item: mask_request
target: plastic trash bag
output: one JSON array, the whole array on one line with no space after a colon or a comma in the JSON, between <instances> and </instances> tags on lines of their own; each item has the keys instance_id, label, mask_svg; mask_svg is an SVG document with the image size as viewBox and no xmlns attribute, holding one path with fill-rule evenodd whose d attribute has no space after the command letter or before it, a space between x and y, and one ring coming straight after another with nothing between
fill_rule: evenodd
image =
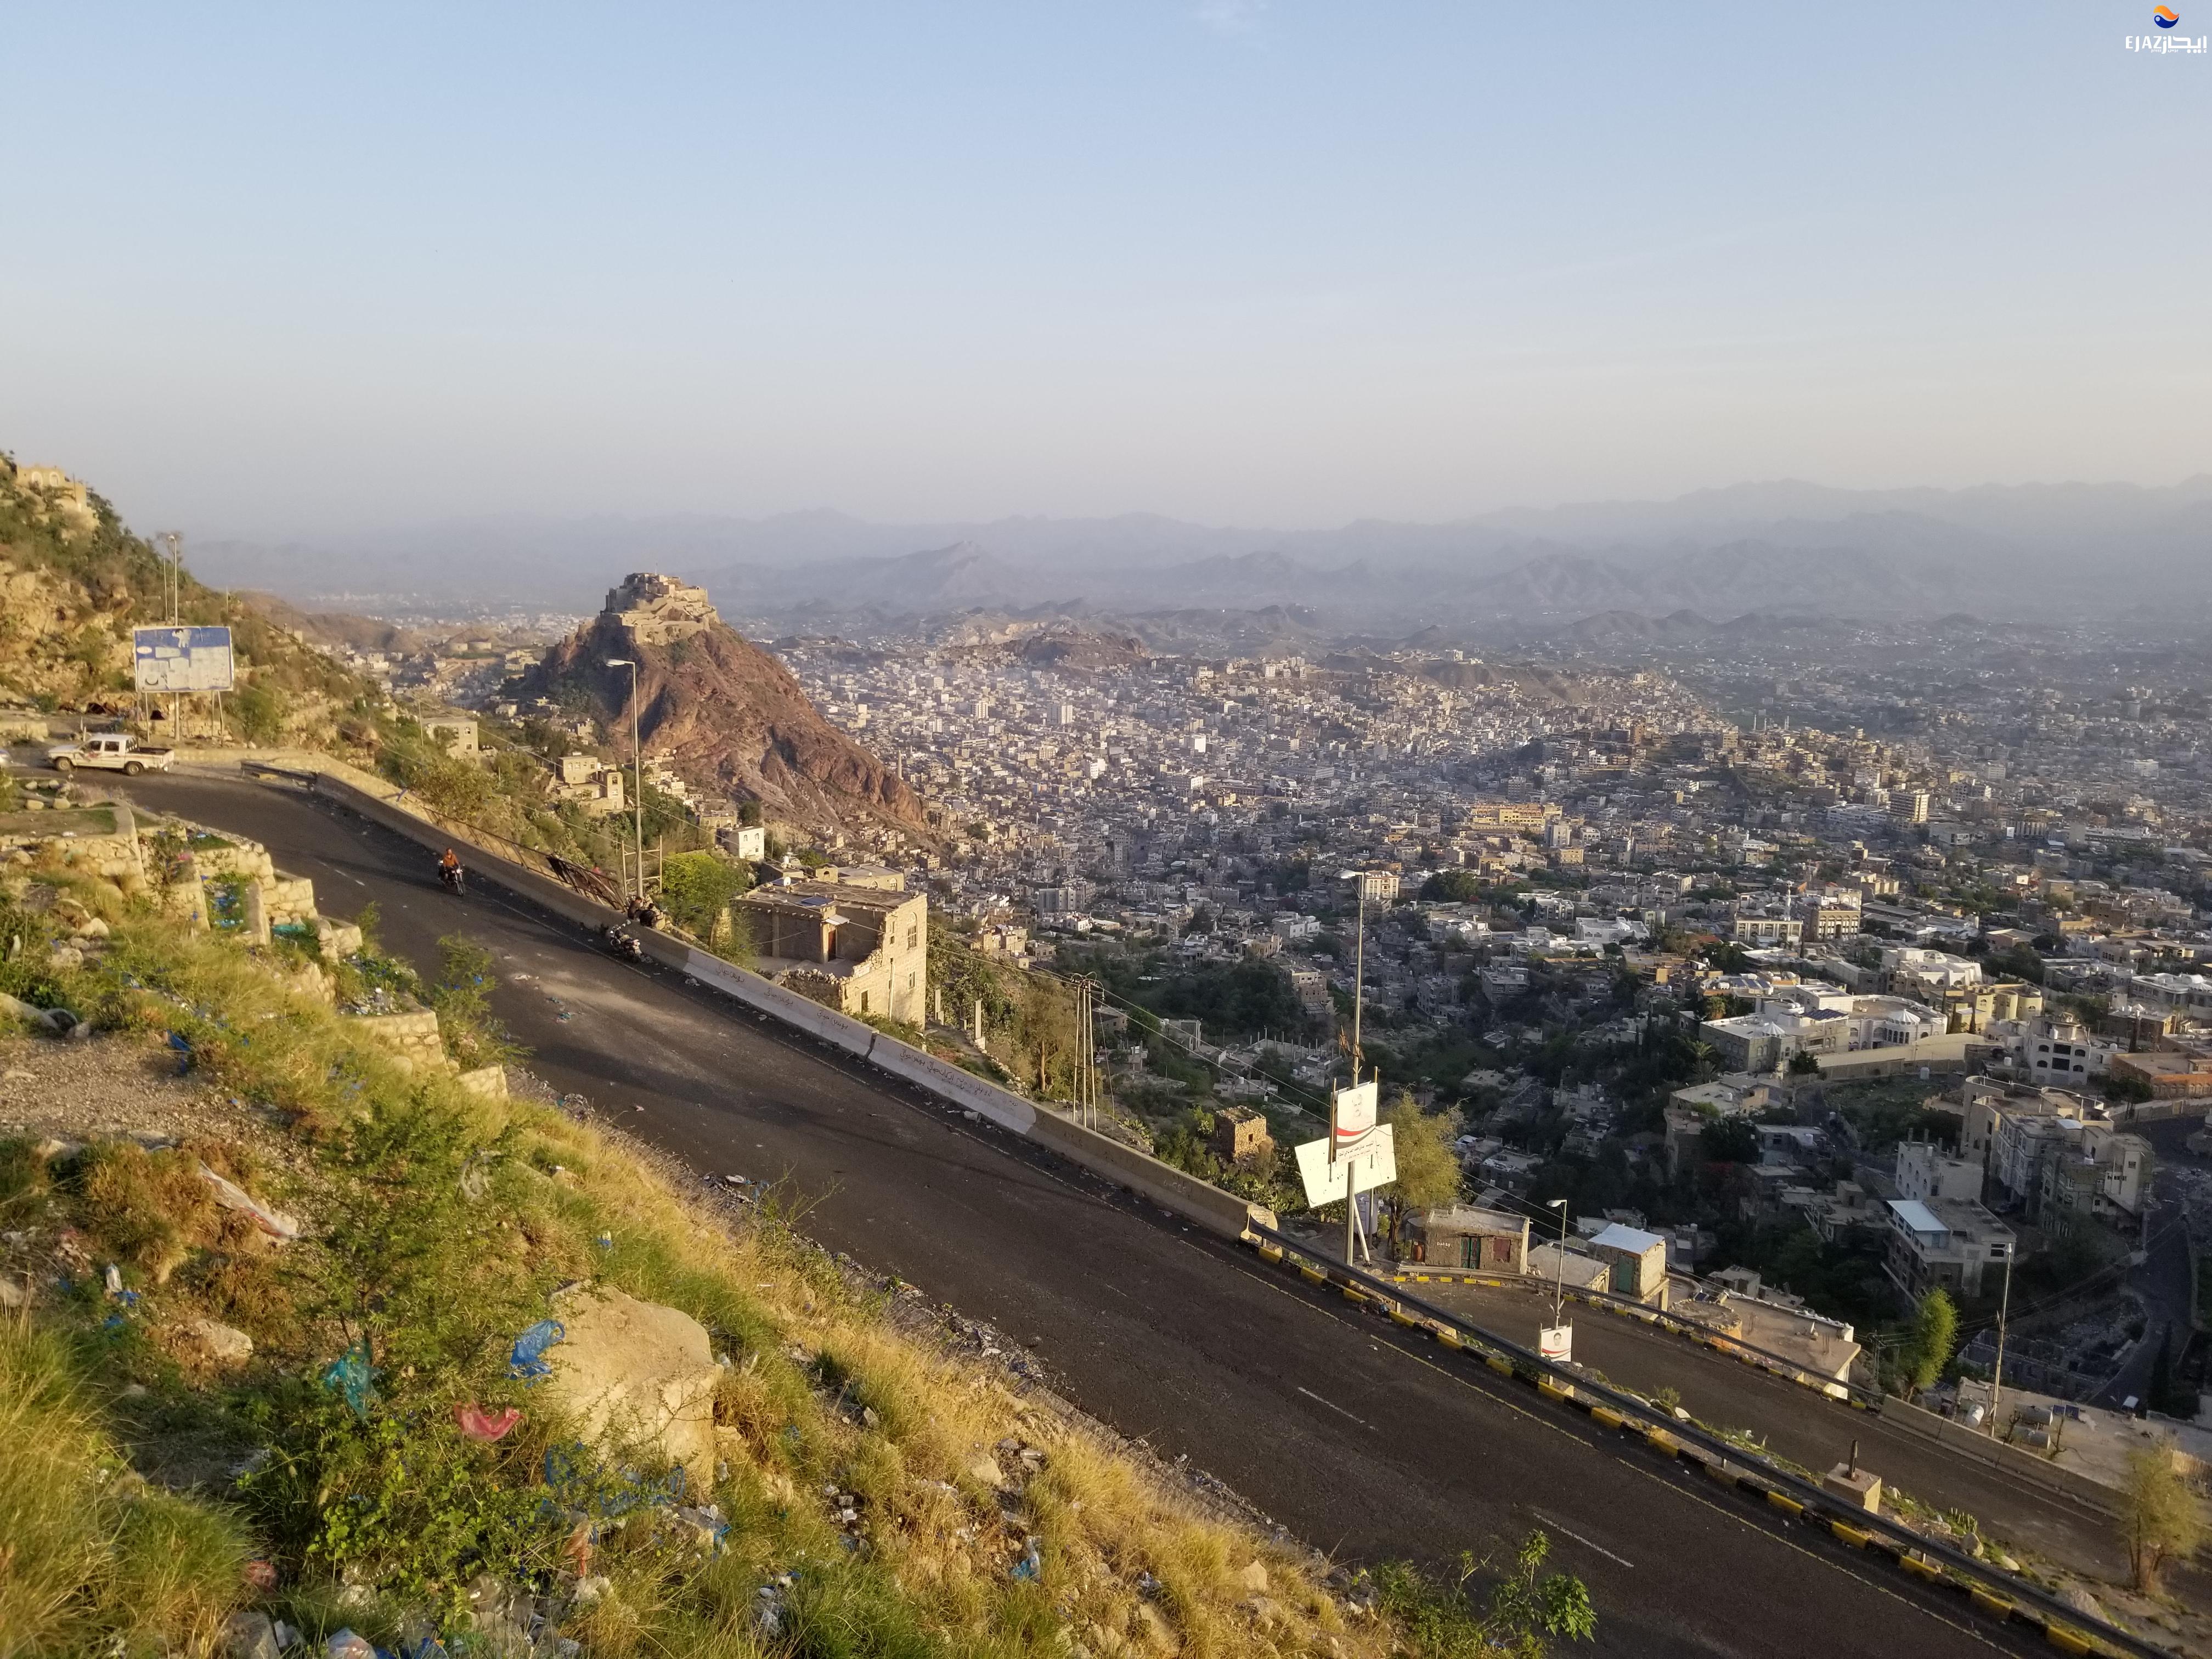
<instances>
[{"instance_id":1,"label":"plastic trash bag","mask_svg":"<svg viewBox=\"0 0 2212 1659\"><path fill-rule=\"evenodd\" d=\"M199 1175L210 1187L215 1201L222 1207L245 1213L262 1231L282 1242L297 1238L301 1230L300 1222L294 1217L267 1206L203 1164L199 1167Z\"/></svg>"},{"instance_id":2,"label":"plastic trash bag","mask_svg":"<svg viewBox=\"0 0 2212 1659\"><path fill-rule=\"evenodd\" d=\"M532 1325L517 1337L509 1353L509 1376L531 1384L551 1376L551 1364L544 1357L545 1351L565 1338L565 1326L558 1320L546 1319Z\"/></svg>"},{"instance_id":3,"label":"plastic trash bag","mask_svg":"<svg viewBox=\"0 0 2212 1659\"><path fill-rule=\"evenodd\" d=\"M511 1407L490 1412L474 1401L455 1404L453 1413L459 1431L464 1437L488 1443L495 1443L522 1420L522 1412Z\"/></svg>"},{"instance_id":4,"label":"plastic trash bag","mask_svg":"<svg viewBox=\"0 0 2212 1659\"><path fill-rule=\"evenodd\" d=\"M641 1508L655 1508L680 1504L686 1491L686 1470L677 1464L656 1480L627 1466L610 1468L597 1462L581 1443L549 1447L544 1461L544 1482L562 1505L587 1517L611 1520Z\"/></svg>"},{"instance_id":5,"label":"plastic trash bag","mask_svg":"<svg viewBox=\"0 0 2212 1659\"><path fill-rule=\"evenodd\" d=\"M377 1650L370 1642L345 1627L330 1637L322 1648L323 1659L378 1659Z\"/></svg>"},{"instance_id":6,"label":"plastic trash bag","mask_svg":"<svg viewBox=\"0 0 2212 1659\"><path fill-rule=\"evenodd\" d=\"M320 1381L325 1389L340 1394L358 1419L366 1419L369 1401L373 1398L373 1374L368 1342L364 1340L356 1343L322 1372Z\"/></svg>"}]
</instances>

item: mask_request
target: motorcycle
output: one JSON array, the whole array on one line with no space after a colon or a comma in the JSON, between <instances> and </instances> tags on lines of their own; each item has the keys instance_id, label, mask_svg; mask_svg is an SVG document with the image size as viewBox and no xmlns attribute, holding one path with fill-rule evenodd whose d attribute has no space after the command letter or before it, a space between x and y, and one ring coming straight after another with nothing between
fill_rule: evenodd
<instances>
[{"instance_id":1,"label":"motorcycle","mask_svg":"<svg viewBox=\"0 0 2212 1659\"><path fill-rule=\"evenodd\" d=\"M601 930L601 943L611 953L623 960L635 963L643 963L645 957L641 943L623 926L610 923Z\"/></svg>"},{"instance_id":2,"label":"motorcycle","mask_svg":"<svg viewBox=\"0 0 2212 1659\"><path fill-rule=\"evenodd\" d=\"M440 866L439 874L442 884L457 896L464 893L465 881L465 868L458 865Z\"/></svg>"}]
</instances>

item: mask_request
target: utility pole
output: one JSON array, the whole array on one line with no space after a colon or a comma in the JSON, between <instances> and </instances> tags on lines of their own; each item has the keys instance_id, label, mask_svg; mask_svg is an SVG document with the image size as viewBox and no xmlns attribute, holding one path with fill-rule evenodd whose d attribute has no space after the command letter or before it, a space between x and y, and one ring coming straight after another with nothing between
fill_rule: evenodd
<instances>
[{"instance_id":1,"label":"utility pole","mask_svg":"<svg viewBox=\"0 0 2212 1659\"><path fill-rule=\"evenodd\" d=\"M1355 946L1354 1022L1352 1042L1354 1086L1358 1085L1364 1055L1361 1042L1361 1019L1364 1003L1364 915L1368 884L1364 872L1353 872L1358 891L1358 918Z\"/></svg>"},{"instance_id":2,"label":"utility pole","mask_svg":"<svg viewBox=\"0 0 2212 1659\"><path fill-rule=\"evenodd\" d=\"M1358 896L1358 920L1356 923L1353 1028L1352 1036L1352 1086L1356 1091L1360 1085L1364 1059L1361 1039L1364 988L1364 914L1368 885L1364 871L1342 872L1343 878L1355 882ZM1353 1266L1355 1244L1359 1237L1356 1187L1358 1158L1347 1158L1346 1163L1346 1211L1344 1257L1347 1269ZM1331 1125L1332 1156L1338 1151L1339 1132L1333 1106Z\"/></svg>"},{"instance_id":3,"label":"utility pole","mask_svg":"<svg viewBox=\"0 0 2212 1659\"><path fill-rule=\"evenodd\" d=\"M1078 1121L1088 1128L1092 1123L1092 1099L1091 983L1087 977L1078 977L1073 983L1078 1030L1075 1035L1075 1074L1071 1096Z\"/></svg>"},{"instance_id":4,"label":"utility pole","mask_svg":"<svg viewBox=\"0 0 2212 1659\"><path fill-rule=\"evenodd\" d=\"M633 791L633 808L635 868L634 896L641 902L645 897L642 859L642 817L641 748L639 737L638 690L637 664L634 659L610 659L605 665L610 668L628 667L630 672L629 704L632 719L634 771Z\"/></svg>"},{"instance_id":5,"label":"utility pole","mask_svg":"<svg viewBox=\"0 0 2212 1659\"><path fill-rule=\"evenodd\" d=\"M2002 1251L2005 1262L2005 1277L2001 1302L1990 1413L1990 1431L1993 1438L1997 1431L1998 1407L2001 1395L2002 1378L2013 1255L2012 1244L2008 1242L1996 1247Z\"/></svg>"},{"instance_id":6,"label":"utility pole","mask_svg":"<svg viewBox=\"0 0 2212 1659\"><path fill-rule=\"evenodd\" d=\"M162 532L157 538L167 553L169 568L167 572L172 627L180 626L181 532ZM172 690L170 716L172 723L168 741L174 744L179 741L178 730L180 714L179 694Z\"/></svg>"},{"instance_id":7,"label":"utility pole","mask_svg":"<svg viewBox=\"0 0 2212 1659\"><path fill-rule=\"evenodd\" d=\"M1560 1233L1555 1263L1555 1297L1554 1328L1558 1327L1563 1316L1564 1296L1564 1262L1568 1219L1568 1199L1548 1200L1546 1206L1557 1209L1560 1217Z\"/></svg>"},{"instance_id":8,"label":"utility pole","mask_svg":"<svg viewBox=\"0 0 2212 1659\"><path fill-rule=\"evenodd\" d=\"M1354 1246L1357 1230L1356 1159L1346 1159L1346 1205L1344 1249L1346 1264L1348 1269L1355 1264Z\"/></svg>"}]
</instances>

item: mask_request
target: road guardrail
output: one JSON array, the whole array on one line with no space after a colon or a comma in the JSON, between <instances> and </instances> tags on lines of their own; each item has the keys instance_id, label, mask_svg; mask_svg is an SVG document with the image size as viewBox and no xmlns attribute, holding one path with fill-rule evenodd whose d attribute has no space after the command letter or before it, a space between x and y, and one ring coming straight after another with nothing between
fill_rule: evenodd
<instances>
[{"instance_id":1,"label":"road guardrail","mask_svg":"<svg viewBox=\"0 0 2212 1659\"><path fill-rule=\"evenodd\" d=\"M1834 1494L1756 1452L1737 1446L1692 1423L1666 1419L1649 1401L1541 1357L1536 1352L1410 1294L1392 1281L1323 1255L1255 1221L1247 1237L1263 1259L1296 1271L1308 1284L1334 1284L1347 1298L1407 1328L1425 1329L1439 1345L1480 1360L1492 1373L1529 1382L1547 1399L1584 1412L1601 1427L1637 1436L1654 1452L1696 1463L1717 1482L1754 1495L1793 1520L1802 1520L1850 1547L1885 1554L1915 1579L1960 1590L1985 1614L2039 1629L2051 1645L2067 1653L2122 1655L2130 1659L2173 1659L2172 1652L2106 1622L2082 1614L2022 1575L2010 1573L1943 1541L1926 1538L1888 1517L1842 1503Z\"/></svg>"}]
</instances>

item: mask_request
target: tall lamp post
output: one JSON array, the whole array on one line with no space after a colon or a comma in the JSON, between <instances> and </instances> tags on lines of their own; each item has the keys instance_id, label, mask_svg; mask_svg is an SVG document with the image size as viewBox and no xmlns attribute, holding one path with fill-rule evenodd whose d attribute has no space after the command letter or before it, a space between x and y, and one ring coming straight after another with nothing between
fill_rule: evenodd
<instances>
[{"instance_id":1,"label":"tall lamp post","mask_svg":"<svg viewBox=\"0 0 2212 1659\"><path fill-rule=\"evenodd\" d=\"M1358 908L1355 946L1354 1019L1352 1037L1352 1085L1355 1090L1361 1085L1364 1055L1361 1045L1361 1025L1364 1000L1364 914L1367 889L1364 871L1353 870L1340 872L1342 878L1356 883ZM1355 1243L1359 1233L1356 1185L1357 1161L1350 1158L1346 1164L1346 1215L1344 1250L1346 1268L1353 1267ZM1332 1156L1335 1152L1338 1135L1337 1115L1333 1104L1331 1117Z\"/></svg>"},{"instance_id":2,"label":"tall lamp post","mask_svg":"<svg viewBox=\"0 0 2212 1659\"><path fill-rule=\"evenodd\" d=\"M1356 883L1358 897L1358 918L1355 943L1354 1019L1352 1042L1354 1087L1359 1085L1364 1055L1361 1046L1361 1024L1364 999L1364 917L1368 885L1365 872L1354 870L1341 872L1343 878Z\"/></svg>"},{"instance_id":3,"label":"tall lamp post","mask_svg":"<svg viewBox=\"0 0 2212 1659\"><path fill-rule=\"evenodd\" d=\"M629 705L632 720L634 772L633 790L635 889L632 896L643 901L641 750L639 736L637 663L633 659L611 659L605 662L609 668L628 667L631 672Z\"/></svg>"},{"instance_id":4,"label":"tall lamp post","mask_svg":"<svg viewBox=\"0 0 2212 1659\"><path fill-rule=\"evenodd\" d=\"M1559 1211L1560 1223L1559 1243L1555 1257L1555 1294L1554 1329L1558 1327L1563 1317L1564 1291L1564 1261L1568 1219L1568 1200L1564 1198L1547 1201L1547 1206Z\"/></svg>"},{"instance_id":5,"label":"tall lamp post","mask_svg":"<svg viewBox=\"0 0 2212 1659\"><path fill-rule=\"evenodd\" d=\"M1990 1432L1993 1437L1996 1435L2002 1385L2002 1375L2013 1257L2011 1243L2008 1241L1993 1245L1993 1252L2002 1252L2005 1263L2005 1273L1997 1331L1990 1407Z\"/></svg>"}]
</instances>

